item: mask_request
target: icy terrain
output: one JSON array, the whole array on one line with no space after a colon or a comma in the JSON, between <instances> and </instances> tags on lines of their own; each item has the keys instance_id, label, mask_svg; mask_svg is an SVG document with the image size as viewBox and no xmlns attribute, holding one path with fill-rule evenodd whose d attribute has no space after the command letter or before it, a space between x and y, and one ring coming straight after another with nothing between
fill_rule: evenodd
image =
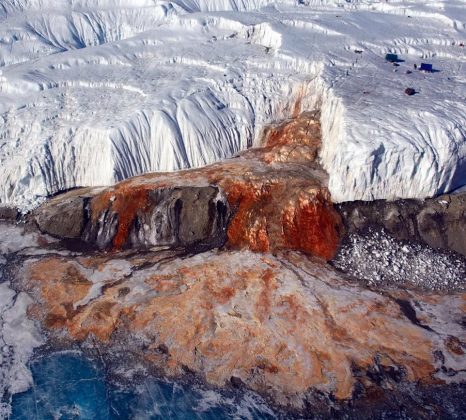
<instances>
[{"instance_id":1,"label":"icy terrain","mask_svg":"<svg viewBox=\"0 0 466 420\"><path fill-rule=\"evenodd\" d=\"M11 286L9 276L5 269L7 261L7 256L22 250L26 247L37 245L38 234L20 234L20 228L1 224L0 228L2 232L2 240L0 244L0 368L0 419L7 418L11 408L8 402L12 394L27 390L32 382L32 376L27 364L34 350L44 342L35 323L27 318L27 309L33 300L24 292L17 293Z\"/></svg>"},{"instance_id":2,"label":"icy terrain","mask_svg":"<svg viewBox=\"0 0 466 420\"><path fill-rule=\"evenodd\" d=\"M77 186L106 185L140 173L201 166L230 156L258 141L263 125L318 106L322 112L323 143L321 161L330 175L329 184L334 201L404 197L425 197L462 187L466 182L466 47L466 8L463 0L425 1L402 1L282 0L168 0L0 0L0 204L18 205L25 211L53 192ZM413 70L413 63L433 62L435 73L423 73ZM387 52L398 53L403 61L396 67L383 59ZM406 87L413 87L418 94L410 96L403 94Z\"/></svg>"},{"instance_id":3,"label":"icy terrain","mask_svg":"<svg viewBox=\"0 0 466 420\"><path fill-rule=\"evenodd\" d=\"M129 383L119 383L115 381L109 381L108 366L86 357L80 352L57 352L43 357L39 357L32 361L31 368L35 383L28 392L15 395L12 402L13 419L26 419L41 420L47 418L114 419L165 419L170 418L203 419L210 420L226 418L249 419L270 419L281 418L258 395L251 392L223 392L203 387L196 383L174 382L145 375L134 375ZM124 370L131 373L131 369L127 365Z\"/></svg>"},{"instance_id":4,"label":"icy terrain","mask_svg":"<svg viewBox=\"0 0 466 420\"><path fill-rule=\"evenodd\" d=\"M27 307L32 303L32 299L26 294L22 292L18 294L10 288L9 282L4 282L0 284L0 367L0 418L5 418L9 410L9 405L5 402L11 394L22 392L28 389L32 382L31 374L27 366L28 360L32 354L34 349L44 342L40 335L33 322L27 318Z\"/></svg>"}]
</instances>

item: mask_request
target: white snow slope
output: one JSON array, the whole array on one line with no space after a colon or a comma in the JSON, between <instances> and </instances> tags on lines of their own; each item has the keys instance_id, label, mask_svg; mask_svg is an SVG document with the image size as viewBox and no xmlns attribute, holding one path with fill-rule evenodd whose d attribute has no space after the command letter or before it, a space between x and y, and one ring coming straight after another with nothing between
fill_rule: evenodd
<instances>
[{"instance_id":1,"label":"white snow slope","mask_svg":"<svg viewBox=\"0 0 466 420\"><path fill-rule=\"evenodd\" d=\"M77 186L106 185L136 174L201 166L230 156L255 143L266 123L291 116L296 109L322 109L323 142L321 160L330 177L329 185L334 201L369 200L378 198L427 197L466 185L466 46L466 0L347 1L339 0L170 0L0 0L0 204L16 205L26 211L51 193ZM413 70L413 63L430 62L438 72L426 74ZM398 53L404 61L397 67L384 61L386 52ZM419 92L413 96L403 94L408 86Z\"/></svg>"}]
</instances>

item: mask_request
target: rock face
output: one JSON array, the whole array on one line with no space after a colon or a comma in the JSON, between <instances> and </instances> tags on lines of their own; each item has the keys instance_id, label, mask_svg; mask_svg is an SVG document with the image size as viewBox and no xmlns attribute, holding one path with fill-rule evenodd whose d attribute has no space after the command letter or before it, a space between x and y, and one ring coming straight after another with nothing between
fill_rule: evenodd
<instances>
[{"instance_id":1,"label":"rock face","mask_svg":"<svg viewBox=\"0 0 466 420\"><path fill-rule=\"evenodd\" d=\"M365 230L370 227L382 227L396 238L413 240L423 242L434 248L440 248L449 249L466 256L466 193L452 195L446 195L424 201L416 200L401 200L390 202L382 200L371 202L357 202L340 204L338 208L348 232L352 233Z\"/></svg>"},{"instance_id":2,"label":"rock face","mask_svg":"<svg viewBox=\"0 0 466 420\"><path fill-rule=\"evenodd\" d=\"M19 215L17 210L11 207L5 206L0 206L0 220L6 220L15 221L18 217Z\"/></svg>"},{"instance_id":3,"label":"rock face","mask_svg":"<svg viewBox=\"0 0 466 420\"><path fill-rule=\"evenodd\" d=\"M320 260L314 260L292 250L275 256L244 251L213 251L181 259L172 251L163 251L139 257L102 256L72 258L51 256L26 262L18 275L20 287L34 297L36 303L28 311L55 335L79 342L92 336L108 348L120 346L170 375L193 373L216 385L241 384L275 398L278 403L301 407L314 390L342 400L351 398L356 391L371 394L377 389L392 389L405 382L434 384L465 381L466 334L461 324L466 306L466 295L461 293L446 295L424 294L412 291L375 292L350 283Z\"/></svg>"},{"instance_id":4,"label":"rock face","mask_svg":"<svg viewBox=\"0 0 466 420\"><path fill-rule=\"evenodd\" d=\"M77 190L56 198L38 209L33 217L42 231L63 237L79 238L102 249L119 249L131 247L174 246L190 246L194 244L204 244L210 248L222 245L226 241L231 248L246 248L262 252L292 249L330 259L335 253L341 233L341 219L331 203L330 195L326 187L326 175L314 161L320 144L320 127L316 114L304 113L298 117L272 128L265 134L262 147L247 151L235 158L199 169L174 173L144 175L127 180L106 189ZM68 212L74 213L68 218Z\"/></svg>"},{"instance_id":5,"label":"rock face","mask_svg":"<svg viewBox=\"0 0 466 420\"><path fill-rule=\"evenodd\" d=\"M188 247L201 244L210 248L223 245L226 239L226 226L230 215L229 206L225 196L217 187L210 186L198 187L174 187L153 186L140 190L132 190L124 188L116 191L93 188L79 189L59 196L44 204L35 211L33 217L40 230L61 238L81 239L88 243L97 245L99 249L118 248L148 248L156 246ZM102 209L97 207L104 202L108 207Z\"/></svg>"},{"instance_id":6,"label":"rock face","mask_svg":"<svg viewBox=\"0 0 466 420\"><path fill-rule=\"evenodd\" d=\"M61 238L73 239L80 238L83 233L86 222L87 207L90 199L98 190L93 188L82 188L77 191L75 190L62 194L57 198L53 198L49 201L45 203L34 212L34 218L40 230Z\"/></svg>"},{"instance_id":7,"label":"rock face","mask_svg":"<svg viewBox=\"0 0 466 420\"><path fill-rule=\"evenodd\" d=\"M101 249L111 247L119 249L126 247L136 248L158 246L187 247L197 244L202 244L211 247L222 246L226 239L226 228L229 217L229 207L226 198L219 188L211 186L195 187L152 187L133 190L131 188L112 191L107 191L90 202L91 216L83 234L83 239L87 242L96 243ZM97 207L104 204L103 208Z\"/></svg>"}]
</instances>

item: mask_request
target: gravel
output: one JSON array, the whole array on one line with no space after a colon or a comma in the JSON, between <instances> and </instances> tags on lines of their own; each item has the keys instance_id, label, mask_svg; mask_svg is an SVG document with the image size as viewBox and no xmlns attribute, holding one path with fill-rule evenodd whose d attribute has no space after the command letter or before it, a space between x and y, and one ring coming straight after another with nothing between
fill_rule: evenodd
<instances>
[{"instance_id":1,"label":"gravel","mask_svg":"<svg viewBox=\"0 0 466 420\"><path fill-rule=\"evenodd\" d=\"M332 263L338 269L356 279L364 282L371 286L400 286L427 290L443 291L466 290L466 260L463 256L447 251L430 248L426 245L396 240L384 231L369 230L366 234L351 234L343 244Z\"/></svg>"}]
</instances>

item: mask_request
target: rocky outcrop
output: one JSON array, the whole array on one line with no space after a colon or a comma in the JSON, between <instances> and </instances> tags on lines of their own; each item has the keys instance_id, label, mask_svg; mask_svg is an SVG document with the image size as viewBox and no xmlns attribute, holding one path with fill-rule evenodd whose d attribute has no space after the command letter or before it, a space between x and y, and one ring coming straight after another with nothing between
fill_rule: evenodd
<instances>
[{"instance_id":1,"label":"rocky outcrop","mask_svg":"<svg viewBox=\"0 0 466 420\"><path fill-rule=\"evenodd\" d=\"M80 238L83 233L87 218L87 209L90 199L100 190L94 188L83 188L70 191L48 201L38 208L33 215L35 221L42 232L46 232L57 237L69 239L75 239Z\"/></svg>"},{"instance_id":2,"label":"rocky outcrop","mask_svg":"<svg viewBox=\"0 0 466 420\"><path fill-rule=\"evenodd\" d=\"M262 147L246 151L234 158L201 169L171 173L149 174L127 180L106 189L77 190L57 197L36 211L33 218L42 231L57 236L79 238L102 249L116 249L161 246L190 246L203 243L208 249L226 243L231 248L246 248L262 252L292 249L329 259L335 254L341 232L341 221L331 202L330 195L326 187L326 173L314 162L320 143L320 126L315 113L304 113L299 117L272 128L265 133Z\"/></svg>"},{"instance_id":3,"label":"rocky outcrop","mask_svg":"<svg viewBox=\"0 0 466 420\"><path fill-rule=\"evenodd\" d=\"M108 190L101 188L92 188L80 189L58 196L40 207L33 214L34 221L41 231L61 238L80 239L88 243L97 245L98 249L147 248L160 246L187 247L198 245L210 248L223 245L226 239L226 227L230 214L228 202L219 188L214 186L192 187L188 186L176 187L153 186L133 191L126 188ZM106 208L98 208L104 202Z\"/></svg>"},{"instance_id":4,"label":"rocky outcrop","mask_svg":"<svg viewBox=\"0 0 466 420\"><path fill-rule=\"evenodd\" d=\"M3 220L14 221L18 218L19 214L17 210L15 208L6 206L1 206L0 204L0 220Z\"/></svg>"},{"instance_id":5,"label":"rocky outcrop","mask_svg":"<svg viewBox=\"0 0 466 420\"><path fill-rule=\"evenodd\" d=\"M337 206L346 227L348 233L360 232L372 227L383 228L397 239L419 241L425 243L434 248L449 249L466 256L466 193L446 195L432 199L422 200L401 200L390 202L383 200L368 202L360 202L344 203Z\"/></svg>"},{"instance_id":6,"label":"rocky outcrop","mask_svg":"<svg viewBox=\"0 0 466 420\"><path fill-rule=\"evenodd\" d=\"M240 384L274 398L277 403L302 408L314 391L341 401L363 395L374 397L395 389L405 383L438 384L464 381L466 365L466 336L462 323L466 302L465 293L445 295L403 291L375 292L351 283L320 260L314 260L296 252L280 253L276 256L245 251L213 251L181 259L170 250L122 259L120 255L73 258L52 256L26 261L18 276L20 287L34 297L36 303L29 308L30 316L40 321L55 336L78 342L95 339L94 346L120 349L144 360L169 375L195 374L214 385Z\"/></svg>"},{"instance_id":7,"label":"rocky outcrop","mask_svg":"<svg viewBox=\"0 0 466 420\"><path fill-rule=\"evenodd\" d=\"M151 186L147 188L135 189L127 188L105 191L90 201L90 217L82 237L87 242L96 243L101 249L111 247L119 249L127 247L138 248L148 248L156 246L187 247L198 245L203 245L209 248L223 245L226 239L226 228L229 217L229 206L225 196L218 187L211 186L195 187L188 186L178 187L161 187ZM105 207L99 208L103 203Z\"/></svg>"}]
</instances>

